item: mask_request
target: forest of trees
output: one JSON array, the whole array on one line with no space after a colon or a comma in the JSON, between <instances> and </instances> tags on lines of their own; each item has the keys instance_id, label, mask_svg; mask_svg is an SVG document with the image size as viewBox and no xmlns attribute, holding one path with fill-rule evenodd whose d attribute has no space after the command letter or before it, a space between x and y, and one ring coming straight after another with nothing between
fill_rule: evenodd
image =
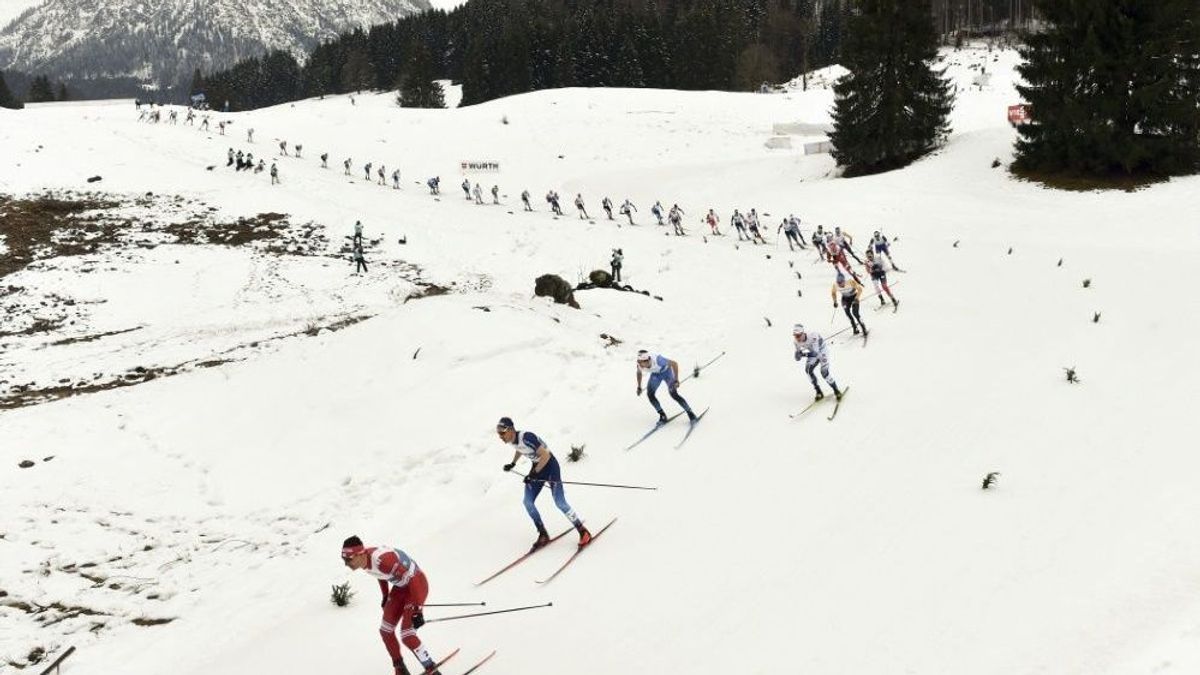
<instances>
[{"instance_id":1,"label":"forest of trees","mask_svg":"<svg viewBox=\"0 0 1200 675\"><path fill-rule=\"evenodd\" d=\"M686 89L752 90L764 83L784 81L803 70L833 62L850 5L850 0L520 0L472 0L451 12L433 11L346 35L317 47L303 66L279 53L242 62L228 70L201 77L199 83L211 101L230 100L232 109L248 109L304 97L371 89L394 89L408 79L414 64L438 77L462 82L465 105L532 90L569 86L664 87ZM411 58L415 54L429 54L427 65Z\"/></svg>"}]
</instances>

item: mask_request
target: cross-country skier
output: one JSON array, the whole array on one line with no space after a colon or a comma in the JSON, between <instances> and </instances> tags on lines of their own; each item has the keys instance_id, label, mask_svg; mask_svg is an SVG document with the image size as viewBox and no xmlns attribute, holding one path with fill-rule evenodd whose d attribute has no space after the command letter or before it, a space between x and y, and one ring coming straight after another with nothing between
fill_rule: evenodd
<instances>
[{"instance_id":1,"label":"cross-country skier","mask_svg":"<svg viewBox=\"0 0 1200 675\"><path fill-rule=\"evenodd\" d=\"M782 231L786 236L789 248L789 250L794 251L793 243L803 249L806 247L801 243L801 237L799 227L799 220L793 216L789 216L782 221L776 232Z\"/></svg>"},{"instance_id":2,"label":"cross-country skier","mask_svg":"<svg viewBox=\"0 0 1200 675\"><path fill-rule=\"evenodd\" d=\"M365 180L369 183L371 180L371 174L372 162L367 162L364 167L364 172Z\"/></svg>"},{"instance_id":3,"label":"cross-country skier","mask_svg":"<svg viewBox=\"0 0 1200 675\"><path fill-rule=\"evenodd\" d=\"M812 243L819 253L822 259L829 260L829 252L826 246L827 233L823 229L823 225L818 224L816 230L812 233L811 238Z\"/></svg>"},{"instance_id":4,"label":"cross-country skier","mask_svg":"<svg viewBox=\"0 0 1200 675\"><path fill-rule=\"evenodd\" d=\"M579 548L591 542L591 534L566 500L562 484L561 469L558 461L539 437L532 432L516 430L512 419L506 416L499 419L496 429L498 435L505 444L515 446L512 460L503 467L504 471L511 471L522 456L532 461L532 467L525 478L524 505L538 532L538 536L530 550L536 550L549 543L550 537L534 502L545 485L550 488L556 505L574 526L579 534Z\"/></svg>"},{"instance_id":5,"label":"cross-country skier","mask_svg":"<svg viewBox=\"0 0 1200 675\"><path fill-rule=\"evenodd\" d=\"M731 217L731 223L734 227L740 241L747 240L748 236L746 232L745 219L736 208Z\"/></svg>"},{"instance_id":6,"label":"cross-country skier","mask_svg":"<svg viewBox=\"0 0 1200 675\"><path fill-rule=\"evenodd\" d=\"M351 536L342 543L341 556L345 565L353 570L363 570L369 575L378 579L383 598L381 604L383 611L380 632L386 649L393 662L395 675L409 675L400 651L400 643L412 651L423 667L426 675L439 675L436 664L415 632L424 624L423 609L428 593L428 582L424 573L413 559L400 549L389 546L365 547L359 537ZM396 635L396 628L400 627L400 640Z\"/></svg>"},{"instance_id":7,"label":"cross-country skier","mask_svg":"<svg viewBox=\"0 0 1200 675\"><path fill-rule=\"evenodd\" d=\"M225 135L226 121L223 120L218 123L219 131L219 135ZM157 122L157 116L155 120Z\"/></svg>"},{"instance_id":8,"label":"cross-country skier","mask_svg":"<svg viewBox=\"0 0 1200 675\"><path fill-rule=\"evenodd\" d=\"M886 256L894 271L898 269L893 260L890 254L890 244L888 238L881 234L880 230L875 230L871 240L868 244L868 253L872 248L876 254L880 254Z\"/></svg>"},{"instance_id":9,"label":"cross-country skier","mask_svg":"<svg viewBox=\"0 0 1200 675\"><path fill-rule=\"evenodd\" d=\"M686 401L677 391L680 384L678 364L673 360L668 359L662 355L652 354L646 350L639 350L637 358L636 378L637 382L637 395L641 396L643 374L648 375L648 381L645 389L650 402L659 415L659 423L667 422L667 417L656 397L655 392L659 385L665 382L671 397L679 404L687 414L690 420L696 420L696 416Z\"/></svg>"},{"instance_id":10,"label":"cross-country skier","mask_svg":"<svg viewBox=\"0 0 1200 675\"><path fill-rule=\"evenodd\" d=\"M860 301L863 290L862 285L855 279L849 279L839 270L835 282L830 289L834 307L838 306L839 296L843 309L851 324L854 334L859 334L860 329L865 338L868 332L860 317Z\"/></svg>"},{"instance_id":11,"label":"cross-country skier","mask_svg":"<svg viewBox=\"0 0 1200 675\"><path fill-rule=\"evenodd\" d=\"M682 226L682 216L685 212L676 204L673 205L668 215L668 219L673 227L675 236L683 236L686 234Z\"/></svg>"},{"instance_id":12,"label":"cross-country skier","mask_svg":"<svg viewBox=\"0 0 1200 675\"><path fill-rule=\"evenodd\" d=\"M228 160L226 167L234 165L235 156L233 148L229 148L227 155ZM240 155L240 151L238 154Z\"/></svg>"},{"instance_id":13,"label":"cross-country skier","mask_svg":"<svg viewBox=\"0 0 1200 675\"><path fill-rule=\"evenodd\" d=\"M796 361L806 360L805 369L816 392L816 400L824 399L824 394L816 378L814 371L819 363L822 377L831 388L838 399L842 398L842 392L830 374L827 348L824 338L814 331L807 331L802 324L795 324L793 330L795 357Z\"/></svg>"},{"instance_id":14,"label":"cross-country skier","mask_svg":"<svg viewBox=\"0 0 1200 675\"><path fill-rule=\"evenodd\" d=\"M582 198L581 193L577 193L574 203L581 220L590 218L587 213Z\"/></svg>"},{"instance_id":15,"label":"cross-country skier","mask_svg":"<svg viewBox=\"0 0 1200 675\"><path fill-rule=\"evenodd\" d=\"M364 256L361 239L356 239L353 247L352 258L356 266L355 274L368 271Z\"/></svg>"},{"instance_id":16,"label":"cross-country skier","mask_svg":"<svg viewBox=\"0 0 1200 675\"><path fill-rule=\"evenodd\" d=\"M527 189L523 189L521 196L525 211L529 212L533 211L530 202L530 194Z\"/></svg>"},{"instance_id":17,"label":"cross-country skier","mask_svg":"<svg viewBox=\"0 0 1200 675\"><path fill-rule=\"evenodd\" d=\"M279 144L279 154L282 156L288 156L287 145L286 140L281 140Z\"/></svg>"},{"instance_id":18,"label":"cross-country skier","mask_svg":"<svg viewBox=\"0 0 1200 675\"><path fill-rule=\"evenodd\" d=\"M560 196L556 191L552 190L549 196L549 200L553 211L556 215L561 217L564 216L560 202Z\"/></svg>"},{"instance_id":19,"label":"cross-country skier","mask_svg":"<svg viewBox=\"0 0 1200 675\"><path fill-rule=\"evenodd\" d=\"M753 207L746 218L747 228L749 232L750 240L757 245L759 243L766 243L761 233L759 219L755 209Z\"/></svg>"},{"instance_id":20,"label":"cross-country skier","mask_svg":"<svg viewBox=\"0 0 1200 675\"><path fill-rule=\"evenodd\" d=\"M635 224L632 218L632 212L637 210L635 205L627 198L621 206L620 209L620 213L627 216L630 226Z\"/></svg>"},{"instance_id":21,"label":"cross-country skier","mask_svg":"<svg viewBox=\"0 0 1200 675\"><path fill-rule=\"evenodd\" d=\"M494 205L499 205L499 196L498 198L499 190L498 185L494 184L491 189L491 193Z\"/></svg>"},{"instance_id":22,"label":"cross-country skier","mask_svg":"<svg viewBox=\"0 0 1200 675\"><path fill-rule=\"evenodd\" d=\"M206 131L209 130L209 119L207 115L202 118L201 129Z\"/></svg>"},{"instance_id":23,"label":"cross-country skier","mask_svg":"<svg viewBox=\"0 0 1200 675\"><path fill-rule=\"evenodd\" d=\"M382 186L386 184L386 168L384 165L380 165L376 171L377 177L377 184Z\"/></svg>"},{"instance_id":24,"label":"cross-country skier","mask_svg":"<svg viewBox=\"0 0 1200 675\"><path fill-rule=\"evenodd\" d=\"M430 191L431 195L440 195L440 177L434 177L430 177L427 181L427 185Z\"/></svg>"},{"instance_id":25,"label":"cross-country skier","mask_svg":"<svg viewBox=\"0 0 1200 675\"><path fill-rule=\"evenodd\" d=\"M849 233L841 230L840 226L835 226L834 235L835 240L843 251L850 254L860 265L864 262L855 254L852 248L853 238Z\"/></svg>"},{"instance_id":26,"label":"cross-country skier","mask_svg":"<svg viewBox=\"0 0 1200 675\"><path fill-rule=\"evenodd\" d=\"M476 182L473 189L474 200L476 205L483 205L482 190L481 185L477 182Z\"/></svg>"},{"instance_id":27,"label":"cross-country skier","mask_svg":"<svg viewBox=\"0 0 1200 675\"><path fill-rule=\"evenodd\" d=\"M718 228L719 217L711 207L705 217L705 221L710 228L711 232L714 236L722 236Z\"/></svg>"},{"instance_id":28,"label":"cross-country skier","mask_svg":"<svg viewBox=\"0 0 1200 675\"><path fill-rule=\"evenodd\" d=\"M606 195L602 200L602 207L606 213L609 221L613 220L612 203L610 199Z\"/></svg>"},{"instance_id":29,"label":"cross-country skier","mask_svg":"<svg viewBox=\"0 0 1200 675\"><path fill-rule=\"evenodd\" d=\"M470 184L469 179L464 178L464 180L461 187L467 200L471 200L470 188L471 188Z\"/></svg>"},{"instance_id":30,"label":"cross-country skier","mask_svg":"<svg viewBox=\"0 0 1200 675\"><path fill-rule=\"evenodd\" d=\"M260 159L254 170L255 173L260 173L266 168L264 160Z\"/></svg>"},{"instance_id":31,"label":"cross-country skier","mask_svg":"<svg viewBox=\"0 0 1200 675\"><path fill-rule=\"evenodd\" d=\"M661 203L657 200L651 209L652 215L654 215L657 220L658 225L663 225L663 216Z\"/></svg>"},{"instance_id":32,"label":"cross-country skier","mask_svg":"<svg viewBox=\"0 0 1200 675\"><path fill-rule=\"evenodd\" d=\"M322 168L328 169L328 153L326 152L320 156Z\"/></svg>"},{"instance_id":33,"label":"cross-country skier","mask_svg":"<svg viewBox=\"0 0 1200 675\"><path fill-rule=\"evenodd\" d=\"M392 173L391 177L393 185L393 189L400 190L400 169L395 169Z\"/></svg>"},{"instance_id":34,"label":"cross-country skier","mask_svg":"<svg viewBox=\"0 0 1200 675\"><path fill-rule=\"evenodd\" d=\"M623 254L622 249L613 249L610 265L612 272L612 278L614 283L621 283L621 271L623 264Z\"/></svg>"},{"instance_id":35,"label":"cross-country skier","mask_svg":"<svg viewBox=\"0 0 1200 675\"><path fill-rule=\"evenodd\" d=\"M872 284L876 293L880 297L880 307L887 305L884 297L884 293L891 299L894 306L898 308L898 301L890 289L887 280L886 268L881 258L876 256L871 248L866 248L865 253L866 260L864 264L872 281Z\"/></svg>"},{"instance_id":36,"label":"cross-country skier","mask_svg":"<svg viewBox=\"0 0 1200 675\"><path fill-rule=\"evenodd\" d=\"M274 161L270 168L271 185L275 185L280 183L278 176L278 170Z\"/></svg>"},{"instance_id":37,"label":"cross-country skier","mask_svg":"<svg viewBox=\"0 0 1200 675\"><path fill-rule=\"evenodd\" d=\"M295 158L300 158L302 155L302 144L293 144L293 150Z\"/></svg>"},{"instance_id":38,"label":"cross-country skier","mask_svg":"<svg viewBox=\"0 0 1200 675\"><path fill-rule=\"evenodd\" d=\"M347 158L343 163L344 169L344 175L350 176L351 174L350 167L351 169L352 162L351 158Z\"/></svg>"}]
</instances>

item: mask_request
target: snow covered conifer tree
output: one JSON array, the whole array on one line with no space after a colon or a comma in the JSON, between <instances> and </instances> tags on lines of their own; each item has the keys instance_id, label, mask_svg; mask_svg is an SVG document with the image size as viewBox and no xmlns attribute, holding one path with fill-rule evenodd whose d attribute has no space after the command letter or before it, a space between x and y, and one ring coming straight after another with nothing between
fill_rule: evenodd
<instances>
[{"instance_id":1,"label":"snow covered conifer tree","mask_svg":"<svg viewBox=\"0 0 1200 675\"><path fill-rule=\"evenodd\" d=\"M949 84L940 72L933 69L937 46L929 0L863 0L856 14L850 17L840 63L850 71L835 84L834 129L830 136L833 147L832 155L848 176L864 175L901 168L933 150L942 142L949 131L948 116L954 102Z\"/></svg>"}]
</instances>

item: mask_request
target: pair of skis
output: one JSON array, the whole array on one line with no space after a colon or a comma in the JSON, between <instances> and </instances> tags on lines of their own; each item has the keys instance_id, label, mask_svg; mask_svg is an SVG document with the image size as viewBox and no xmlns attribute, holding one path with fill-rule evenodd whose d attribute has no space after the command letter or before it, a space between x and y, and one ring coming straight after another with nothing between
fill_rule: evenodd
<instances>
[{"instance_id":1,"label":"pair of skis","mask_svg":"<svg viewBox=\"0 0 1200 675\"><path fill-rule=\"evenodd\" d=\"M482 659L463 672L462 675L468 675L475 672L496 655L497 651L494 650ZM459 653L461 649L457 648L441 660L437 662L432 670L424 670L423 673L438 671L449 661Z\"/></svg>"},{"instance_id":2,"label":"pair of skis","mask_svg":"<svg viewBox=\"0 0 1200 675\"><path fill-rule=\"evenodd\" d=\"M820 399L816 399L798 412L790 415L790 418L795 419L802 417L817 405L829 397L825 397ZM826 419L831 422L836 416L840 408L841 403L849 391L848 386L842 389L842 396L835 398L835 404L833 412Z\"/></svg>"},{"instance_id":3,"label":"pair of skis","mask_svg":"<svg viewBox=\"0 0 1200 675\"><path fill-rule=\"evenodd\" d=\"M641 437L625 448L627 451L632 449L648 439L651 436L677 418L685 413L681 411L669 417L664 421L656 422L656 424ZM683 437L675 447L680 448L688 439L701 419L706 415L710 408L706 408L695 419L690 421L689 426Z\"/></svg>"},{"instance_id":4,"label":"pair of skis","mask_svg":"<svg viewBox=\"0 0 1200 675\"><path fill-rule=\"evenodd\" d=\"M549 547L554 542L572 532L575 528L569 528L549 540L545 545L532 549L506 565L496 572L475 584L476 588L483 585L517 566L531 557L538 552ZM596 539L618 520L614 518L596 532L592 533L591 541L584 546L580 547L558 568L546 579L538 580L538 584L547 584L564 571L581 553L592 545Z\"/></svg>"}]
</instances>

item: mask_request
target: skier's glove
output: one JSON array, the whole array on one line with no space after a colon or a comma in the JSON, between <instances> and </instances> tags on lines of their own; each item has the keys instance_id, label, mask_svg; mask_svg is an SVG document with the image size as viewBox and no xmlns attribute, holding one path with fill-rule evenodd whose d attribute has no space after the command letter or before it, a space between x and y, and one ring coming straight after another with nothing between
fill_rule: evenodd
<instances>
[{"instance_id":1,"label":"skier's glove","mask_svg":"<svg viewBox=\"0 0 1200 675\"><path fill-rule=\"evenodd\" d=\"M515 466L515 462L511 462L504 465L503 468L504 471L507 472L511 471Z\"/></svg>"},{"instance_id":2,"label":"skier's glove","mask_svg":"<svg viewBox=\"0 0 1200 675\"><path fill-rule=\"evenodd\" d=\"M419 610L413 614L412 619L413 630L418 630L425 624L425 620L422 612Z\"/></svg>"}]
</instances>

